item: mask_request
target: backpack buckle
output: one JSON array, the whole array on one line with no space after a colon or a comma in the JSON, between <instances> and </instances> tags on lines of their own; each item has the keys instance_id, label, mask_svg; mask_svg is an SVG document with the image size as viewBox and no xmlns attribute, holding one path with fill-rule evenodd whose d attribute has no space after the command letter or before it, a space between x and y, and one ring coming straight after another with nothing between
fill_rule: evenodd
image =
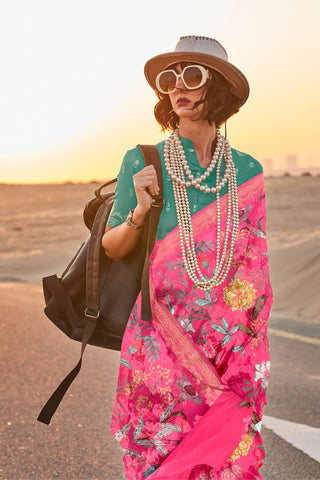
<instances>
[{"instance_id":1,"label":"backpack buckle","mask_svg":"<svg viewBox=\"0 0 320 480\"><path fill-rule=\"evenodd\" d=\"M86 307L84 312L86 317L96 319L98 319L100 315L100 310L96 311L91 310L91 312L89 307Z\"/></svg>"},{"instance_id":2,"label":"backpack buckle","mask_svg":"<svg viewBox=\"0 0 320 480\"><path fill-rule=\"evenodd\" d=\"M152 197L151 202L151 207L162 208L164 205L164 199L161 197Z\"/></svg>"}]
</instances>

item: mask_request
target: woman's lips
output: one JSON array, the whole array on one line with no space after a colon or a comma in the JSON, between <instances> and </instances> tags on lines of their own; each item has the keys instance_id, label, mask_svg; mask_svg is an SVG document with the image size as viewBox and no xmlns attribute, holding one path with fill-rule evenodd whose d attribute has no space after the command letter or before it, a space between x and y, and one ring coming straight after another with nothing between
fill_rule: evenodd
<instances>
[{"instance_id":1,"label":"woman's lips","mask_svg":"<svg viewBox=\"0 0 320 480\"><path fill-rule=\"evenodd\" d=\"M185 97L180 97L176 102L177 106L185 106L191 103L190 100L189 100Z\"/></svg>"}]
</instances>

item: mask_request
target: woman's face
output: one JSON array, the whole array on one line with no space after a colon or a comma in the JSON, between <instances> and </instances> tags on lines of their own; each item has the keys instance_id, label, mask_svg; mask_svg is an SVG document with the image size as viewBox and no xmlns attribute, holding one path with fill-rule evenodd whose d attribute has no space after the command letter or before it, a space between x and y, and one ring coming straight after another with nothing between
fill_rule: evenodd
<instances>
[{"instance_id":1,"label":"woman's face","mask_svg":"<svg viewBox=\"0 0 320 480\"><path fill-rule=\"evenodd\" d=\"M199 118L203 111L204 107L204 103L202 103L195 108L194 107L195 103L199 101L203 98L206 87L205 85L195 90L188 90L185 86L181 78L179 78L174 91L171 93L169 93L169 96L173 110L180 119L190 119L194 120ZM177 73L181 73L183 69L181 64L178 64L172 67ZM187 65L192 65L192 63L187 64L183 64L183 67Z\"/></svg>"}]
</instances>

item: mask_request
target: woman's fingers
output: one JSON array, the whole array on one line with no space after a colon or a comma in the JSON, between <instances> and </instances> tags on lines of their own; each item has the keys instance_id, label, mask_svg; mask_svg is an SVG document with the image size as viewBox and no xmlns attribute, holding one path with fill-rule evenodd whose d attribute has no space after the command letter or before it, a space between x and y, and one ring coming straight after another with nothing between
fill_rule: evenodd
<instances>
[{"instance_id":1,"label":"woman's fingers","mask_svg":"<svg viewBox=\"0 0 320 480\"><path fill-rule=\"evenodd\" d=\"M133 177L134 183L140 185L138 186L142 186L144 185L149 187L152 184L155 189L158 190L159 188L157 179L157 175L155 169L153 165L151 165L144 168L136 174Z\"/></svg>"},{"instance_id":2,"label":"woman's fingers","mask_svg":"<svg viewBox=\"0 0 320 480\"><path fill-rule=\"evenodd\" d=\"M133 180L136 191L138 190L142 191L143 190L148 190L151 195L158 195L160 190L158 184L157 175L153 165L151 165L146 167L139 172L133 176Z\"/></svg>"},{"instance_id":3,"label":"woman's fingers","mask_svg":"<svg viewBox=\"0 0 320 480\"><path fill-rule=\"evenodd\" d=\"M137 205L139 206L140 210L146 212L150 210L151 206L151 196L157 195L159 193L159 189L156 172L154 167L155 166L151 165L144 168L133 176L133 181L136 194L137 198Z\"/></svg>"}]
</instances>

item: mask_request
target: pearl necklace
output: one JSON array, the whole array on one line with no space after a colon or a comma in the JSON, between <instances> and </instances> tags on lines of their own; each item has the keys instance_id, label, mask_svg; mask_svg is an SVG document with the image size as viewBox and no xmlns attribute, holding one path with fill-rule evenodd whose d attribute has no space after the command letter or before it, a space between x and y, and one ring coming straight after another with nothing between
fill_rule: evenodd
<instances>
[{"instance_id":1,"label":"pearl necklace","mask_svg":"<svg viewBox=\"0 0 320 480\"><path fill-rule=\"evenodd\" d=\"M232 154L226 156L226 168L222 179L217 183L216 187L212 187L210 188L201 184L201 182L207 178L213 171L217 163L217 161L221 163L226 143L229 152L231 153L230 145L226 139L221 134L219 130L217 130L217 144L211 163L203 174L197 178L194 177L188 165L182 144L179 137L179 131L175 130L171 136L170 136L165 145L164 152L165 165L168 173L172 179L174 181L181 185L188 187L193 186L207 193L215 193L221 190L228 180L233 163L232 160ZM175 155L176 157L180 156L182 165L189 180L185 180L184 172L182 170L182 175L175 174L171 165L171 161L169 156L170 146L175 145L171 150L175 150ZM168 141L170 145L166 145Z\"/></svg>"},{"instance_id":2,"label":"pearl necklace","mask_svg":"<svg viewBox=\"0 0 320 480\"><path fill-rule=\"evenodd\" d=\"M164 152L165 167L172 181L173 191L178 221L181 250L184 263L188 276L200 290L207 291L223 283L230 269L239 222L238 209L237 181L235 169L232 159L232 154L230 144L217 129L217 145L210 165L200 177L194 178L188 165L182 144L179 135L179 130L175 130L165 143ZM216 257L216 265L211 279L203 275L197 260L187 189L192 186L206 193L216 193L217 216ZM221 247L221 220L220 191L228 181L227 216L223 247ZM211 188L201 184L212 172L216 166L216 186ZM225 170L222 178L220 181L220 171L223 157L225 161Z\"/></svg>"}]
</instances>

